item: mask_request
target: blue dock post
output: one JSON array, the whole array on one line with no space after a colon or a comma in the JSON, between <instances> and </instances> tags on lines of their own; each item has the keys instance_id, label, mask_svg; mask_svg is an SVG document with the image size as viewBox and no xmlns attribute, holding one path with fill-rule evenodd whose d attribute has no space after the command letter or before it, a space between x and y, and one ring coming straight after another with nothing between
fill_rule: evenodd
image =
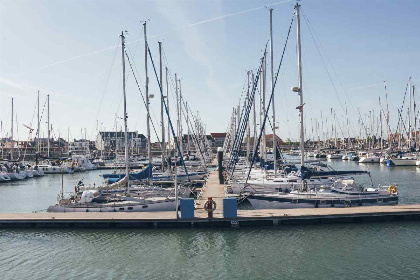
<instances>
[{"instance_id":1,"label":"blue dock post","mask_svg":"<svg viewBox=\"0 0 420 280\"><path fill-rule=\"evenodd\" d=\"M226 218L237 218L237 202L236 198L224 198L223 201L223 217Z\"/></svg>"},{"instance_id":2,"label":"blue dock post","mask_svg":"<svg viewBox=\"0 0 420 280\"><path fill-rule=\"evenodd\" d=\"M180 201L181 219L193 219L194 217L194 199L192 198L182 198Z\"/></svg>"}]
</instances>

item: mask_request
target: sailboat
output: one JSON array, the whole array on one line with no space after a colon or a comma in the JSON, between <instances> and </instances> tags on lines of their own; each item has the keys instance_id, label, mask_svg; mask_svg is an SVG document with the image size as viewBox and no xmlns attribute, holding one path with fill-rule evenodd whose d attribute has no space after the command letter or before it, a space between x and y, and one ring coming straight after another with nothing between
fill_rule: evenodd
<instances>
[{"instance_id":1,"label":"sailboat","mask_svg":"<svg viewBox=\"0 0 420 280\"><path fill-rule=\"evenodd\" d=\"M300 165L301 163L300 172L301 175L300 184L295 190L285 193L278 188L274 190L271 188L264 188L256 190L254 187L244 189L242 193L242 200L247 199L256 209L275 208L307 208L330 207L341 207L377 205L390 205L398 203L398 196L397 187L393 185L382 188L364 188L358 185L353 178L336 178L332 184L309 185L310 181L305 178L305 174L309 171L315 173L306 167L304 157L305 151L303 115L304 107L303 99L301 55L300 24L299 3L295 4L295 11L297 30L297 46L299 83L297 87L293 87L292 91L298 93L300 105L298 107L300 118ZM270 11L270 22L271 20L271 9ZM274 89L272 89L272 94L274 93ZM247 182L249 177L249 172L248 174Z\"/></svg>"},{"instance_id":2,"label":"sailboat","mask_svg":"<svg viewBox=\"0 0 420 280\"><path fill-rule=\"evenodd\" d=\"M56 204L49 207L47 212L138 212L161 211L176 211L178 203L178 196L185 197L189 197L191 192L189 188L178 188L175 183L175 188L165 188L147 185L130 186L130 182L131 178L129 170L128 134L127 117L125 74L125 37L123 31L121 35L123 74L124 117L125 137L125 177L112 184L96 187L91 187L85 186L81 183L75 187L75 192L68 198L64 198L63 190ZM144 23L145 38L146 60L147 62L147 52L148 48L146 36L146 23ZM149 161L151 161L150 144L149 146Z\"/></svg>"}]
</instances>

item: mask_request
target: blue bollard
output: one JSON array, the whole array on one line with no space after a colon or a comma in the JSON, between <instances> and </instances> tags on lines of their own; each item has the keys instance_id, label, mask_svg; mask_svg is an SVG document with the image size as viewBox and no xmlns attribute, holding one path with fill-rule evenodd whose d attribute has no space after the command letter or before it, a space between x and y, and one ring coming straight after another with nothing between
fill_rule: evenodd
<instances>
[{"instance_id":1,"label":"blue bollard","mask_svg":"<svg viewBox=\"0 0 420 280\"><path fill-rule=\"evenodd\" d=\"M194 199L192 198L183 198L181 199L180 200L180 205L181 215L181 219L193 219L194 217Z\"/></svg>"},{"instance_id":2,"label":"blue bollard","mask_svg":"<svg viewBox=\"0 0 420 280\"><path fill-rule=\"evenodd\" d=\"M236 198L224 198L223 201L223 214L224 218L237 218L237 202Z\"/></svg>"}]
</instances>

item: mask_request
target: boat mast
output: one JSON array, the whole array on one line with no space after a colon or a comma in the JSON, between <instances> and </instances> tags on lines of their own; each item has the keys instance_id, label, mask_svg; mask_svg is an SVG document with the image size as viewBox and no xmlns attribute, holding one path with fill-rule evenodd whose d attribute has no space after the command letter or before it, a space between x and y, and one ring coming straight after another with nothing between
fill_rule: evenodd
<instances>
[{"instance_id":1,"label":"boat mast","mask_svg":"<svg viewBox=\"0 0 420 280\"><path fill-rule=\"evenodd\" d=\"M411 118L412 118L411 116L412 98L412 89L411 76L409 79L409 104L408 113L409 137L409 149L411 149L412 143L412 135Z\"/></svg>"},{"instance_id":2,"label":"boat mast","mask_svg":"<svg viewBox=\"0 0 420 280\"><path fill-rule=\"evenodd\" d=\"M303 100L302 77L301 55L301 44L300 23L300 16L299 12L300 6L297 2L295 8L296 9L297 29L297 48L298 64L299 82L298 86L299 94L299 108L298 106L300 113L300 139L301 161L301 165L304 166L304 139L303 108L304 105Z\"/></svg>"},{"instance_id":3,"label":"boat mast","mask_svg":"<svg viewBox=\"0 0 420 280\"><path fill-rule=\"evenodd\" d=\"M387 142L389 141L388 137L390 137L389 132L390 134L389 118L389 107L387 95L386 81L384 81L385 95L386 102L387 104L386 108L387 112L386 117L387 128L386 126L387 132ZM388 147L392 146L389 143L388 142Z\"/></svg>"},{"instance_id":4,"label":"boat mast","mask_svg":"<svg viewBox=\"0 0 420 280\"><path fill-rule=\"evenodd\" d=\"M143 27L144 25L144 30L145 50L145 71L146 79L145 84L146 94L147 124L147 134L148 152L149 164L152 165L152 161L153 161L151 153L151 147L150 126L150 121L149 100L149 85L148 87L149 82L147 62L148 52L147 34L146 31L146 22L144 22Z\"/></svg>"},{"instance_id":5,"label":"boat mast","mask_svg":"<svg viewBox=\"0 0 420 280\"><path fill-rule=\"evenodd\" d=\"M11 122L11 144L10 155L11 153L10 159L13 160L13 148L14 144L13 139L13 129L14 123L12 122L14 122L13 118L14 110L14 100L12 97L12 112L11 117L12 115Z\"/></svg>"},{"instance_id":6,"label":"boat mast","mask_svg":"<svg viewBox=\"0 0 420 280\"><path fill-rule=\"evenodd\" d=\"M179 79L179 121L180 139L180 145L181 155L185 154L184 153L183 144L183 137L182 120L182 94L181 79Z\"/></svg>"},{"instance_id":7,"label":"boat mast","mask_svg":"<svg viewBox=\"0 0 420 280\"><path fill-rule=\"evenodd\" d=\"M162 93L161 98L161 128L162 134L161 145L162 153L161 170L164 171L165 163L165 135L164 116L164 107L163 102L164 104L164 97ZM159 46L159 66L160 66L159 70L160 78L159 76L160 81L160 85L163 85L162 70L162 42L158 42Z\"/></svg>"},{"instance_id":8,"label":"boat mast","mask_svg":"<svg viewBox=\"0 0 420 280\"><path fill-rule=\"evenodd\" d=\"M383 133L382 118L381 109L380 112L379 116L380 120L380 139L381 137L380 143L380 147L382 153L383 147ZM379 102L382 110L381 101L380 103L380 98L379 96Z\"/></svg>"},{"instance_id":9,"label":"boat mast","mask_svg":"<svg viewBox=\"0 0 420 280\"><path fill-rule=\"evenodd\" d=\"M189 158L191 148L190 141L190 134L191 132L189 126L189 119L188 108L188 104L186 100L185 105L186 116L187 132L187 154Z\"/></svg>"},{"instance_id":10,"label":"boat mast","mask_svg":"<svg viewBox=\"0 0 420 280\"><path fill-rule=\"evenodd\" d=\"M123 88L124 108L124 123L125 133L124 137L125 145L125 175L127 179L127 192L128 194L130 190L129 179L129 166L128 145L128 139L127 116L126 95L126 89L125 68L125 39L123 31L122 30L121 36L122 52L122 56L123 84Z\"/></svg>"},{"instance_id":11,"label":"boat mast","mask_svg":"<svg viewBox=\"0 0 420 280\"><path fill-rule=\"evenodd\" d=\"M40 143L39 139L40 127L40 106L39 108L40 102L39 103L40 99L40 94L39 96L40 91L38 89L37 104L38 102L37 109L38 126L37 131L37 151L39 155L40 151Z\"/></svg>"},{"instance_id":12,"label":"boat mast","mask_svg":"<svg viewBox=\"0 0 420 280\"><path fill-rule=\"evenodd\" d=\"M415 93L415 87L413 84L412 88L413 102L414 121L414 144L415 148L419 148L417 146L417 120L416 105L414 91Z\"/></svg>"},{"instance_id":13,"label":"boat mast","mask_svg":"<svg viewBox=\"0 0 420 280\"><path fill-rule=\"evenodd\" d=\"M275 106L274 99L275 95L273 93L272 95L272 114L273 124L272 122L273 128L273 142L272 140L273 146L274 166L274 172L276 176L277 174L277 157L276 159L277 153L277 145L276 132L275 111ZM272 16L273 8L270 8L270 52L271 72L271 92L275 91L274 90L274 74L273 55L273 42L272 21Z\"/></svg>"},{"instance_id":14,"label":"boat mast","mask_svg":"<svg viewBox=\"0 0 420 280\"><path fill-rule=\"evenodd\" d=\"M266 113L266 106L265 108L266 102L266 62L267 52L264 52L263 62L262 73L262 77L261 84L262 82L263 101L263 110L262 112L264 117ZM263 136L263 152L264 164L267 159L266 142L266 129L264 125ZM263 123L259 124L262 125L262 124Z\"/></svg>"},{"instance_id":15,"label":"boat mast","mask_svg":"<svg viewBox=\"0 0 420 280\"><path fill-rule=\"evenodd\" d=\"M47 119L48 131L47 138L48 136L47 147L47 157L50 157L50 108L49 99L49 95L47 95Z\"/></svg>"},{"instance_id":16,"label":"boat mast","mask_svg":"<svg viewBox=\"0 0 420 280\"><path fill-rule=\"evenodd\" d=\"M253 103L253 151L255 151L257 142L257 132L256 127L257 123L256 116L256 98L254 98ZM254 76L254 75L252 71L247 71L249 72L247 73L251 72L252 76L251 77L251 82L253 86Z\"/></svg>"},{"instance_id":17,"label":"boat mast","mask_svg":"<svg viewBox=\"0 0 420 280\"><path fill-rule=\"evenodd\" d=\"M165 67L166 73L166 99L167 103L168 121L168 137L167 142L168 140L168 152L169 158L171 157L171 153L170 138L170 132L171 134L169 122L170 117L169 110L170 110L169 103L169 95L168 78L168 69L169 68ZM170 167L171 163L169 160L168 165L168 167L170 171Z\"/></svg>"},{"instance_id":18,"label":"boat mast","mask_svg":"<svg viewBox=\"0 0 420 280\"><path fill-rule=\"evenodd\" d=\"M250 123L248 120L247 127L247 148L246 161L249 167L250 161L249 162L250 157ZM247 104L249 101L249 70L247 73L247 98L246 96Z\"/></svg>"},{"instance_id":19,"label":"boat mast","mask_svg":"<svg viewBox=\"0 0 420 280\"><path fill-rule=\"evenodd\" d=\"M177 130L177 136L176 142L177 140L178 144L180 143L179 140L180 135L179 118L179 110L178 93L178 82L177 75L175 72L175 86L176 100L176 104L177 124L176 122Z\"/></svg>"}]
</instances>

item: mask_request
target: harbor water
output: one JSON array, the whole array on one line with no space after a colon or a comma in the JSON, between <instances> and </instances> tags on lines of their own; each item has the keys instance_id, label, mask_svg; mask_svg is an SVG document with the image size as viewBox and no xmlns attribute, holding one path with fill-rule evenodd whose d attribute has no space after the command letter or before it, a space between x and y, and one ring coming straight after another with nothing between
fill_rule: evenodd
<instances>
[{"instance_id":1,"label":"harbor water","mask_svg":"<svg viewBox=\"0 0 420 280\"><path fill-rule=\"evenodd\" d=\"M279 228L253 229L194 229L78 230L74 229L56 230L0 230L0 279L209 279L420 279L420 224L416 222L392 222L388 223L291 226ZM0 212L23 212L42 211L55 202L57 195L63 186L65 192L72 192L76 183L82 179L87 183L101 184L100 174L108 171L97 170L85 173L46 176L19 182L0 184ZM336 169L367 170L371 172L372 181L375 186L397 184L400 197L400 204L420 203L420 168L410 167L389 167L377 164L366 165L338 160L330 162ZM370 178L365 175L363 179L365 184L370 184Z\"/></svg>"}]
</instances>

